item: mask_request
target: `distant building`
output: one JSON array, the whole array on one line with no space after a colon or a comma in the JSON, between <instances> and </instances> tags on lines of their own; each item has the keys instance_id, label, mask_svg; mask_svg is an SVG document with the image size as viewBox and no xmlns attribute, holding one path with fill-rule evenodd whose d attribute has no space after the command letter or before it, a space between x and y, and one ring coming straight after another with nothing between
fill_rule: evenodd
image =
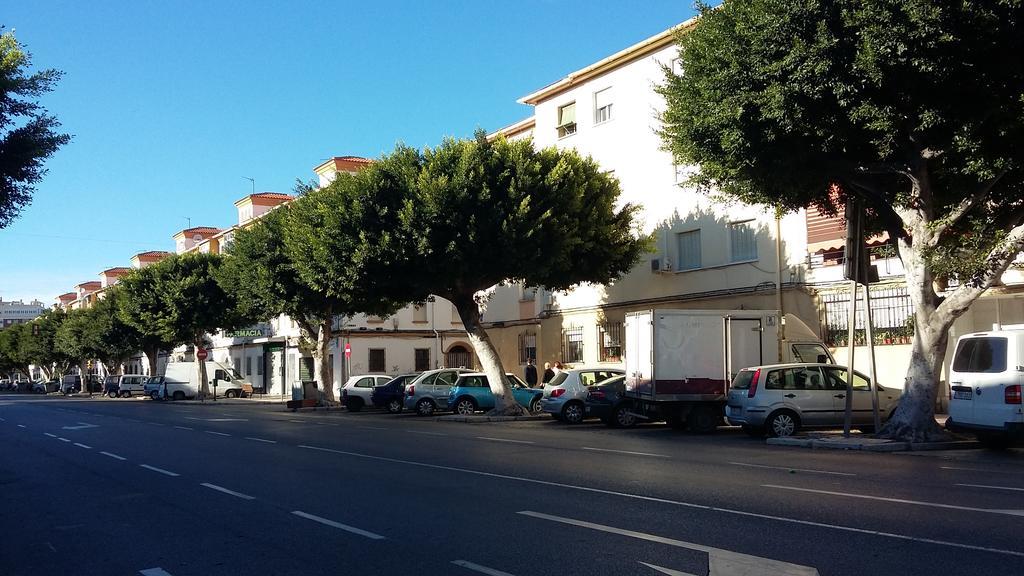
<instances>
[{"instance_id":1,"label":"distant building","mask_svg":"<svg viewBox=\"0 0 1024 576\"><path fill-rule=\"evenodd\" d=\"M46 308L44 304L37 300L26 303L20 300L8 301L4 301L0 298L0 328L5 328L12 325L28 322L41 314Z\"/></svg>"}]
</instances>

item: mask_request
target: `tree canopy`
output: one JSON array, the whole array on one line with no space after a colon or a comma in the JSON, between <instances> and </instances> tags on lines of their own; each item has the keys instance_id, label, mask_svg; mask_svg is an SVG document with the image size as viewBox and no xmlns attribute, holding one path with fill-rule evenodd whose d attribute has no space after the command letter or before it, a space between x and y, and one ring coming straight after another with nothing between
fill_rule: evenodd
<instances>
[{"instance_id":1,"label":"tree canopy","mask_svg":"<svg viewBox=\"0 0 1024 576\"><path fill-rule=\"evenodd\" d=\"M12 31L0 33L0 229L7 227L31 200L35 185L46 175L42 162L70 140L70 136L59 132L60 123L36 100L51 90L63 73L52 69L43 70L30 74L31 56L17 41Z\"/></svg>"},{"instance_id":2,"label":"tree canopy","mask_svg":"<svg viewBox=\"0 0 1024 576\"><path fill-rule=\"evenodd\" d=\"M628 271L647 247L648 240L639 233L634 205L619 206L619 183L592 160L573 152L550 148L536 151L531 141L488 140L482 132L467 140L448 139L436 148L419 151L402 145L359 173L339 176L329 188L307 198L301 216L310 239L303 258L295 260L303 279L328 291L343 292L359 282L379 297L401 303L422 301L433 294L454 302L488 376L500 410L514 406L499 359L480 323L479 307L483 291L501 282L517 282L561 290L584 282L609 283ZM354 267L332 266L331 255L345 254Z\"/></svg>"},{"instance_id":3,"label":"tree canopy","mask_svg":"<svg viewBox=\"0 0 1024 576\"><path fill-rule=\"evenodd\" d=\"M677 162L700 165L692 182L742 200L792 210L810 206L834 215L849 196L862 199L871 217L868 222L897 242L916 314L917 334L907 390L890 433L918 439L935 432L932 409L950 324L1005 270L1024 243L1024 179L1019 152L1024 141L1024 9L1022 0L943 2L935 0L895 0L887 3L862 0L730 0L717 9L704 6L695 25L678 36L683 75L666 72L662 138ZM932 288L938 273L962 281L954 292L940 295Z\"/></svg>"}]
</instances>

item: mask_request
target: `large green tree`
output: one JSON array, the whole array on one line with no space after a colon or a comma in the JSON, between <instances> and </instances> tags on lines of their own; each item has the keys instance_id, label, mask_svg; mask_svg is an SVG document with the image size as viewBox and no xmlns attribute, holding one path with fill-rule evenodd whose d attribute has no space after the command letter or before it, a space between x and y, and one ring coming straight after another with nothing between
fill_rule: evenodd
<instances>
[{"instance_id":1,"label":"large green tree","mask_svg":"<svg viewBox=\"0 0 1024 576\"><path fill-rule=\"evenodd\" d=\"M309 242L308 228L305 220L292 216L297 212L305 214L304 205L318 201L319 193L307 186L300 186L302 195L297 201L277 208L235 234L220 272L220 285L234 297L242 314L265 321L286 313L299 327L304 341L310 344L314 361L314 369L327 402L335 403L330 366L328 362L333 319L337 316L347 316L366 310L379 312L384 301L366 290L361 301L353 290L342 292L325 290L322 285L306 282L296 269L296 259L315 249ZM346 267L354 273L346 253L336 253L330 257L332 266ZM285 237L292 237L293 243L286 243ZM298 245L297 251L288 248Z\"/></svg>"},{"instance_id":2,"label":"large green tree","mask_svg":"<svg viewBox=\"0 0 1024 576\"><path fill-rule=\"evenodd\" d=\"M66 318L67 313L60 309L51 309L45 311L38 317L29 322L21 344L23 353L28 363L39 367L47 379L59 377L67 371L71 364L71 359L64 354L55 343L56 334Z\"/></svg>"},{"instance_id":3,"label":"large green tree","mask_svg":"<svg viewBox=\"0 0 1024 576\"><path fill-rule=\"evenodd\" d=\"M0 33L0 229L7 227L31 200L35 185L46 175L42 162L70 140L70 136L59 132L60 123L37 102L38 98L51 90L62 74L59 70L47 69L28 74L32 56L19 44L12 32Z\"/></svg>"},{"instance_id":4,"label":"large green tree","mask_svg":"<svg viewBox=\"0 0 1024 576\"><path fill-rule=\"evenodd\" d=\"M381 297L404 303L422 301L431 295L443 296L454 304L483 367L496 400L496 412L522 412L514 400L499 357L480 321L480 308L490 288L502 282L522 282L554 290L565 289L584 282L609 283L631 268L647 247L647 239L639 234L634 205L619 206L619 183L596 164L572 151L536 150L530 140L510 142L501 137L490 142L482 132L473 139L447 139L439 147L420 151L402 146L356 175L343 175L306 207L304 218L310 247L295 264L303 278L328 290L370 289ZM339 253L347 253L357 272L331 261Z\"/></svg>"},{"instance_id":5,"label":"large green tree","mask_svg":"<svg viewBox=\"0 0 1024 576\"><path fill-rule=\"evenodd\" d=\"M204 345L206 335L221 329L234 329L250 323L251 319L239 312L235 299L223 289L217 280L223 261L223 256L203 253L192 253L168 257L158 262L125 275L119 282L118 311L121 319L147 337L163 342L161 348L168 349L184 344L192 344L198 348ZM205 362L197 362L202 397L210 394ZM155 356L150 358L151 374L155 374Z\"/></svg>"},{"instance_id":6,"label":"large green tree","mask_svg":"<svg viewBox=\"0 0 1024 576\"><path fill-rule=\"evenodd\" d=\"M81 392L91 395L92 389L88 381L88 362L98 357L101 350L101 344L89 309L76 309L69 311L55 334L54 343L56 349L63 354L79 367L79 373L81 377Z\"/></svg>"},{"instance_id":7,"label":"large green tree","mask_svg":"<svg viewBox=\"0 0 1024 576\"><path fill-rule=\"evenodd\" d=\"M127 323L120 317L118 301L121 297L121 289L115 286L104 291L103 296L87 310L91 323L91 330L97 343L96 358L116 374L120 374L123 366L129 359L133 353L151 346L150 339L133 326Z\"/></svg>"},{"instance_id":8,"label":"large green tree","mask_svg":"<svg viewBox=\"0 0 1024 576\"><path fill-rule=\"evenodd\" d=\"M1022 0L887 0L730 0L715 10L704 7L694 27L679 38L683 75L666 74L663 139L677 161L701 166L693 181L741 200L791 210L807 206L833 214L850 197L862 199L871 215L870 224L896 241L914 308L916 331L904 395L882 434L895 438L928 439L941 433L934 419L934 406L951 324L1007 269L1024 245L1024 64L1024 8ZM952 291L937 293L934 282L944 276L960 282Z\"/></svg>"}]
</instances>

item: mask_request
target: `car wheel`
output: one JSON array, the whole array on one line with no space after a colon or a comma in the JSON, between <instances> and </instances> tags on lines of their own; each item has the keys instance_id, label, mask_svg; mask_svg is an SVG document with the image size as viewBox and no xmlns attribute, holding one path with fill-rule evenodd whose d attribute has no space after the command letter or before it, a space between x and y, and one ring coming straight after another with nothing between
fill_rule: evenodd
<instances>
[{"instance_id":1,"label":"car wheel","mask_svg":"<svg viewBox=\"0 0 1024 576\"><path fill-rule=\"evenodd\" d=\"M185 395L183 391L178 390L174 392L172 396L173 400L179 401L185 399Z\"/></svg>"},{"instance_id":2,"label":"car wheel","mask_svg":"<svg viewBox=\"0 0 1024 576\"><path fill-rule=\"evenodd\" d=\"M529 410L532 414L538 414L541 412L540 399L536 398L530 403Z\"/></svg>"},{"instance_id":3,"label":"car wheel","mask_svg":"<svg viewBox=\"0 0 1024 576\"><path fill-rule=\"evenodd\" d=\"M620 405L615 410L611 419L614 427L623 427L628 428L636 425L636 416L631 413L631 406L625 405Z\"/></svg>"},{"instance_id":4,"label":"car wheel","mask_svg":"<svg viewBox=\"0 0 1024 576\"><path fill-rule=\"evenodd\" d=\"M476 412L477 408L475 401L470 398L460 398L455 404L455 413L462 415L471 415Z\"/></svg>"},{"instance_id":5,"label":"car wheel","mask_svg":"<svg viewBox=\"0 0 1024 576\"><path fill-rule=\"evenodd\" d=\"M428 399L422 399L416 403L416 411L418 415L423 416L430 416L435 412L435 407L432 401Z\"/></svg>"},{"instance_id":6,"label":"car wheel","mask_svg":"<svg viewBox=\"0 0 1024 576\"><path fill-rule=\"evenodd\" d=\"M351 412L358 412L362 410L363 406L363 401L359 398L349 398L346 404L346 408Z\"/></svg>"},{"instance_id":7,"label":"car wheel","mask_svg":"<svg viewBox=\"0 0 1024 576\"><path fill-rule=\"evenodd\" d=\"M158 400L160 399L160 395L159 391L152 391L150 394L151 399L154 400Z\"/></svg>"},{"instance_id":8,"label":"car wheel","mask_svg":"<svg viewBox=\"0 0 1024 576\"><path fill-rule=\"evenodd\" d=\"M562 420L569 424L578 424L582 422L585 414L583 405L578 402L570 402L562 409Z\"/></svg>"},{"instance_id":9,"label":"car wheel","mask_svg":"<svg viewBox=\"0 0 1024 576\"><path fill-rule=\"evenodd\" d=\"M386 408L389 413L396 414L402 412L403 408L403 402L399 399L393 399L386 404Z\"/></svg>"},{"instance_id":10,"label":"car wheel","mask_svg":"<svg viewBox=\"0 0 1024 576\"><path fill-rule=\"evenodd\" d=\"M236 390L228 390L225 394L226 399L227 398L234 398L238 397L238 391Z\"/></svg>"},{"instance_id":11,"label":"car wheel","mask_svg":"<svg viewBox=\"0 0 1024 576\"><path fill-rule=\"evenodd\" d=\"M771 414L767 421L767 430L769 435L773 437L786 437L791 436L797 432L800 427L799 418L794 412L787 410L781 410Z\"/></svg>"}]
</instances>

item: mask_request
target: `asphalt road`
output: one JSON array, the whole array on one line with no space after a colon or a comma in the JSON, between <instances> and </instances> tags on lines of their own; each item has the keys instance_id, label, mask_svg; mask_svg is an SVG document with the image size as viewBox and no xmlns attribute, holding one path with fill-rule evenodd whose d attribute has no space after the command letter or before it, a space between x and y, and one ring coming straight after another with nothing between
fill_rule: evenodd
<instances>
[{"instance_id":1,"label":"asphalt road","mask_svg":"<svg viewBox=\"0 0 1024 576\"><path fill-rule=\"evenodd\" d=\"M569 426L552 421L478 424L453 423L375 412L299 412L239 400L204 404L4 394L0 404L0 575L151 575L310 574L595 575L922 574L1024 574L1024 452L845 453L770 446L730 429L704 437L677 432L659 424L612 431L597 423Z\"/></svg>"}]
</instances>

